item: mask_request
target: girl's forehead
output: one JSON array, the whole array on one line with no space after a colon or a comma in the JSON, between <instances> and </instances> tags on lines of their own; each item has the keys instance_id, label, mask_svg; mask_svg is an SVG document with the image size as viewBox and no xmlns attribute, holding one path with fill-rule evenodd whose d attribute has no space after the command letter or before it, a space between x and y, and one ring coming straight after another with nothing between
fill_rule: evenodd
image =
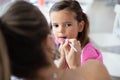
<instances>
[{"instance_id":1,"label":"girl's forehead","mask_svg":"<svg viewBox=\"0 0 120 80\"><path fill-rule=\"evenodd\" d=\"M67 9L62 9L64 10L60 10L51 12L51 14L55 13L53 14L65 15L69 15L67 16L71 15L75 15L74 16L76 15L75 12L72 11Z\"/></svg>"},{"instance_id":2,"label":"girl's forehead","mask_svg":"<svg viewBox=\"0 0 120 80\"><path fill-rule=\"evenodd\" d=\"M74 12L70 11L65 9L66 10L54 11L52 12L50 16L51 20L56 20L54 21L62 19L63 20L69 20L70 21L75 19L76 15Z\"/></svg>"}]
</instances>

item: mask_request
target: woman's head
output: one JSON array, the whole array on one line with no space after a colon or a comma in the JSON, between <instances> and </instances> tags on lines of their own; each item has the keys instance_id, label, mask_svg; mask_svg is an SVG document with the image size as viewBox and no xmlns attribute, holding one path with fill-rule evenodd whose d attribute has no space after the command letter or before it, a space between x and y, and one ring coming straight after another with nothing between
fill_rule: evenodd
<instances>
[{"instance_id":1,"label":"woman's head","mask_svg":"<svg viewBox=\"0 0 120 80\"><path fill-rule=\"evenodd\" d=\"M50 64L47 59L46 54L45 54L47 50L45 50L46 46L45 47L46 42L45 44L46 39L50 33L50 28L49 30L48 24L44 16L37 7L34 6L30 3L23 1L17 1L13 3L7 11L0 19L2 23L2 25L0 24L1 29L3 34L5 38L6 43L8 48L8 54L10 58L10 61L12 74L18 77L29 78L31 77L32 78L37 70L37 69L45 67L50 65Z\"/></svg>"},{"instance_id":2,"label":"woman's head","mask_svg":"<svg viewBox=\"0 0 120 80\"><path fill-rule=\"evenodd\" d=\"M81 41L81 44L83 48L85 45L89 40L88 36L89 26L89 22L86 15L82 10L81 6L80 5L77 1L73 0L65 0L63 1L57 2L51 7L50 12L50 16L51 24L53 31L54 35L58 37L57 38L61 37L62 38L61 40L59 39L57 40L62 41L63 38L62 37L72 38L76 38Z\"/></svg>"}]
</instances>

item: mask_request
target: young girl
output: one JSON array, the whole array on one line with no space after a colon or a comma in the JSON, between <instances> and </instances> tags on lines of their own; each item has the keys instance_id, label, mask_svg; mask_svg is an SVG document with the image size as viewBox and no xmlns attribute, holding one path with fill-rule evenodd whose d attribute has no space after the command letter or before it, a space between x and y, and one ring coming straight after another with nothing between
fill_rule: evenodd
<instances>
[{"instance_id":1,"label":"young girl","mask_svg":"<svg viewBox=\"0 0 120 80\"><path fill-rule=\"evenodd\" d=\"M102 58L101 52L95 48L91 41L90 41L88 36L89 30L89 22L87 16L82 10L79 3L75 0L66 0L64 1L57 2L51 7L50 12L50 19L52 28L53 36L54 34L56 44L60 47L59 48L60 53L62 53L57 65L59 67L66 67L62 65L65 65L67 63L69 68L74 68L76 66L80 66L79 62L80 61L80 59L82 64L88 60L89 59L95 59L101 62L103 61ZM73 48L72 46L71 48L71 44L75 47ZM82 52L81 50L82 48ZM78 60L79 57L79 61Z\"/></svg>"}]
</instances>

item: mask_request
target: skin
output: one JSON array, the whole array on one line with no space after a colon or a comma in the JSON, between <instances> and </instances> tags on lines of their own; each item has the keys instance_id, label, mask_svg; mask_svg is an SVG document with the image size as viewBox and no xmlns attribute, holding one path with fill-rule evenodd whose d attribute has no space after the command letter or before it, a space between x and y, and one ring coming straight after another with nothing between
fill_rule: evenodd
<instances>
[{"instance_id":1,"label":"skin","mask_svg":"<svg viewBox=\"0 0 120 80\"><path fill-rule=\"evenodd\" d=\"M78 32L82 32L84 27L84 21L78 22L75 18L76 14L75 13L65 9L63 10L58 11L54 11L50 14L50 18L52 26L52 31L55 37L58 41L60 44L59 50L61 54L61 56L59 60L58 61L57 67L58 66L60 68L64 68L68 67L71 68L75 68L79 66L80 66L80 62L81 48L80 43L77 39ZM77 50L77 51L76 53L74 49L70 47L69 43L72 43L73 45ZM66 65L67 63L67 67Z\"/></svg>"}]
</instances>

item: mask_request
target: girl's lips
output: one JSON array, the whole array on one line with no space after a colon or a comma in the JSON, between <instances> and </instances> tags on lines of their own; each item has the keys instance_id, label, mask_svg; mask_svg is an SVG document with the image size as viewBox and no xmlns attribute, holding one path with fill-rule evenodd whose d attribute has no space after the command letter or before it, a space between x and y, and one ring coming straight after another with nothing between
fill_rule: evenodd
<instances>
[{"instance_id":1,"label":"girl's lips","mask_svg":"<svg viewBox=\"0 0 120 80\"><path fill-rule=\"evenodd\" d=\"M66 37L60 37L56 38L56 36L54 39L56 44L59 45L60 45L60 43L65 41Z\"/></svg>"},{"instance_id":2,"label":"girl's lips","mask_svg":"<svg viewBox=\"0 0 120 80\"><path fill-rule=\"evenodd\" d=\"M57 37L61 39L66 39L68 37Z\"/></svg>"},{"instance_id":3,"label":"girl's lips","mask_svg":"<svg viewBox=\"0 0 120 80\"><path fill-rule=\"evenodd\" d=\"M61 40L62 42L65 41L66 37L60 37L58 38L60 42Z\"/></svg>"}]
</instances>

